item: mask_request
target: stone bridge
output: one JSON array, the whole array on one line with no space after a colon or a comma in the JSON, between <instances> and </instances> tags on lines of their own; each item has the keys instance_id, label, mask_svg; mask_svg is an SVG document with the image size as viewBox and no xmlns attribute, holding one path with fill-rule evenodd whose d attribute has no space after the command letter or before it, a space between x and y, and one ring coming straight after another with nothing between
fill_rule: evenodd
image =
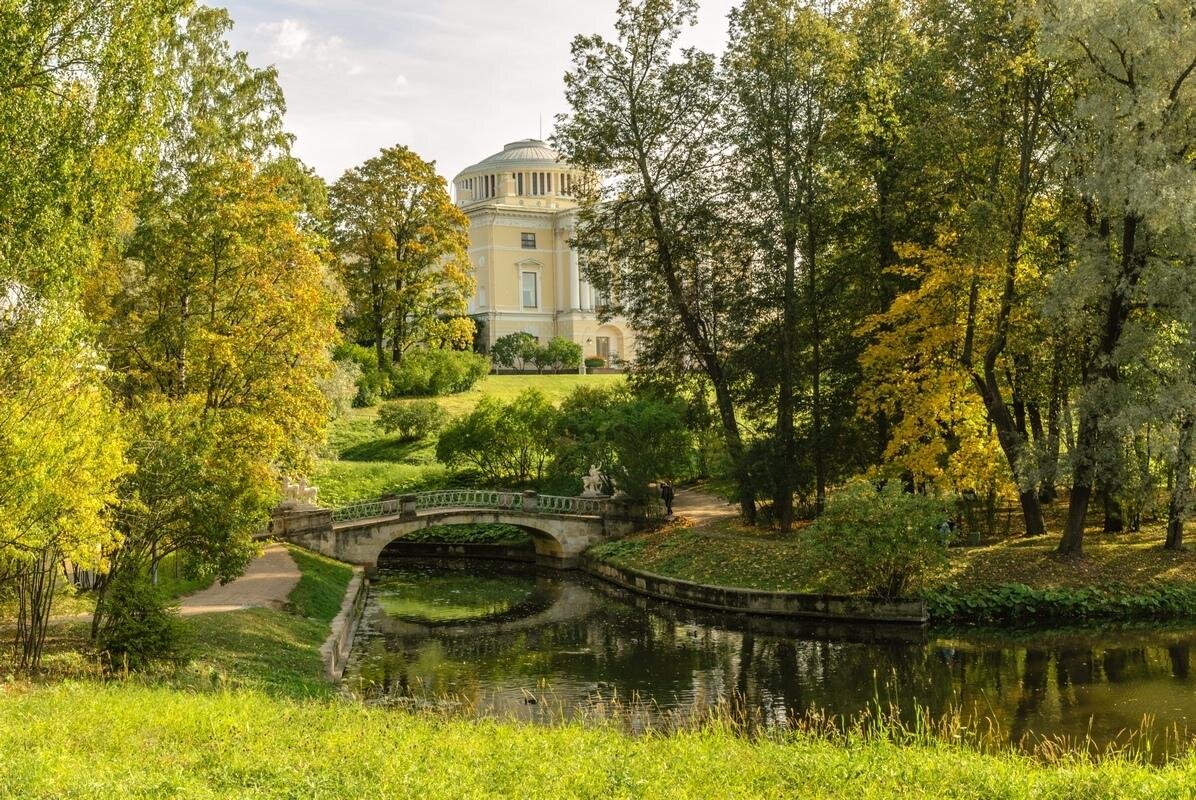
<instances>
[{"instance_id":1,"label":"stone bridge","mask_svg":"<svg viewBox=\"0 0 1196 800\"><path fill-rule=\"evenodd\" d=\"M608 498L563 497L527 492L463 489L426 492L362 503L334 509L300 506L280 509L271 524L270 534L334 558L373 570L383 549L391 542L423 528L446 525L500 523L516 526L528 532L534 541L538 564L565 569L576 568L581 553L593 545L631 532L637 527L635 515L624 503Z\"/></svg>"}]
</instances>

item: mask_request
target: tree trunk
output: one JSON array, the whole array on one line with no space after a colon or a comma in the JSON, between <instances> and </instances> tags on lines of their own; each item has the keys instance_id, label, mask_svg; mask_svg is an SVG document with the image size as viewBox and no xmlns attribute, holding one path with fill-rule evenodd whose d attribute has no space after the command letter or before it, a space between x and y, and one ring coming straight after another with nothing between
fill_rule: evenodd
<instances>
[{"instance_id":1,"label":"tree trunk","mask_svg":"<svg viewBox=\"0 0 1196 800\"><path fill-rule=\"evenodd\" d=\"M1132 213L1123 217L1122 241L1118 273L1109 290L1103 330L1099 345L1085 374L1084 387L1086 396L1109 391L1119 383L1120 376L1114 359L1130 310L1129 297L1140 279L1145 260L1138 251L1137 235L1140 219ZM1078 555L1082 552L1084 525L1092 492L1100 439L1100 421L1093 403L1083 403L1081 410L1080 428L1074 456L1073 483L1066 526L1057 551L1061 554ZM1102 235L1106 226L1102 222Z\"/></svg>"},{"instance_id":2,"label":"tree trunk","mask_svg":"<svg viewBox=\"0 0 1196 800\"><path fill-rule=\"evenodd\" d=\"M777 403L777 429L781 458L775 469L775 488L774 507L781 532L791 531L793 516L793 479L792 470L796 462L797 449L794 431L794 360L795 356L794 329L797 323L796 276L796 239L791 235L786 238L785 271L782 317L780 382Z\"/></svg>"},{"instance_id":3,"label":"tree trunk","mask_svg":"<svg viewBox=\"0 0 1196 800\"><path fill-rule=\"evenodd\" d=\"M1048 409L1047 428L1045 445L1040 452L1041 457L1040 474L1041 479L1039 493L1040 500L1044 502L1053 502L1057 496L1055 481L1057 473L1060 450L1060 416L1061 406L1064 401L1061 384L1062 382L1058 357L1056 357L1052 372L1050 403Z\"/></svg>"},{"instance_id":4,"label":"tree trunk","mask_svg":"<svg viewBox=\"0 0 1196 800\"><path fill-rule=\"evenodd\" d=\"M1104 513L1103 532L1108 533L1122 533L1125 529L1125 522L1122 504L1110 488L1104 488L1101 492Z\"/></svg>"},{"instance_id":5,"label":"tree trunk","mask_svg":"<svg viewBox=\"0 0 1196 800\"><path fill-rule=\"evenodd\" d=\"M1171 477L1171 488L1168 507L1168 516L1165 549L1178 550L1183 549L1183 536L1191 485L1191 453L1196 423L1196 415L1183 413L1180 425L1176 456Z\"/></svg>"},{"instance_id":6,"label":"tree trunk","mask_svg":"<svg viewBox=\"0 0 1196 800\"><path fill-rule=\"evenodd\" d=\"M827 475L825 454L823 444L823 422L821 388L821 329L820 306L817 294L816 255L816 244L814 234L811 230L810 237L810 251L807 264L811 337L811 396L812 450L815 479L815 513L820 515L825 507Z\"/></svg>"}]
</instances>

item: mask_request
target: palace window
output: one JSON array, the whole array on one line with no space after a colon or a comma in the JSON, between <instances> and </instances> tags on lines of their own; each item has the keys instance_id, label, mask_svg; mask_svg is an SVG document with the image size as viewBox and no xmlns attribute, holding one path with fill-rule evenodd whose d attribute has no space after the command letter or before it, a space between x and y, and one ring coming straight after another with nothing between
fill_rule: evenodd
<instances>
[{"instance_id":1,"label":"palace window","mask_svg":"<svg viewBox=\"0 0 1196 800\"><path fill-rule=\"evenodd\" d=\"M523 232L521 235L521 244L523 249L536 249L536 236L534 232Z\"/></svg>"},{"instance_id":2,"label":"palace window","mask_svg":"<svg viewBox=\"0 0 1196 800\"><path fill-rule=\"evenodd\" d=\"M524 173L519 172L515 174L517 188L517 195L524 195Z\"/></svg>"},{"instance_id":3,"label":"palace window","mask_svg":"<svg viewBox=\"0 0 1196 800\"><path fill-rule=\"evenodd\" d=\"M522 272L521 276L522 304L524 308L538 308L538 276L536 272Z\"/></svg>"}]
</instances>

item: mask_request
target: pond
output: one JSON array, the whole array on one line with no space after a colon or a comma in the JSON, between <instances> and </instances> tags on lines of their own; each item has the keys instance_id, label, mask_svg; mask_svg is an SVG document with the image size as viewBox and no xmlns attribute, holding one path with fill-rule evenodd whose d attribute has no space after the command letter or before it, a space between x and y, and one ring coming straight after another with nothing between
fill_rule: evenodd
<instances>
[{"instance_id":1,"label":"pond","mask_svg":"<svg viewBox=\"0 0 1196 800\"><path fill-rule=\"evenodd\" d=\"M1158 760L1186 741L1196 710L1196 683L1191 668L1196 628L1032 632L1003 636L927 631L914 627L823 624L699 611L635 595L579 574L545 573L509 565L402 561L386 566L375 581L345 679L346 686L374 704L455 706L469 713L550 722L577 717L614 719L633 731L683 725L716 710L734 714L751 726L788 726L812 714L842 720L876 708L891 709L911 725L921 710L936 718L954 714L960 722L983 730L988 741L1012 743L1033 751L1046 740L1099 751L1128 745Z\"/></svg>"}]
</instances>

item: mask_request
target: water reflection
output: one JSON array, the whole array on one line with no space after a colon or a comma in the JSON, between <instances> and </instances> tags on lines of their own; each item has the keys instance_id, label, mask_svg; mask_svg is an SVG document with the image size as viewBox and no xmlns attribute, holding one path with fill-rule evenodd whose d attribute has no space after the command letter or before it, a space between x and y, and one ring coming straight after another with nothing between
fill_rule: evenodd
<instances>
[{"instance_id":1,"label":"water reflection","mask_svg":"<svg viewBox=\"0 0 1196 800\"><path fill-rule=\"evenodd\" d=\"M1094 747L1126 742L1148 720L1156 756L1185 741L1196 706L1190 667L1196 629L1044 632L1018 638L936 634L908 627L804 624L780 619L714 614L642 598L580 576L526 573L468 563L468 572L412 562L386 571L375 586L345 680L373 702L441 702L451 697L476 712L544 721L589 714L621 714L633 729L691 719L734 698L754 722L778 726L809 710L835 718L851 718L871 707L891 708L912 725L917 707L939 716L957 709L966 721L990 720L1000 740L1032 745L1041 738L1091 739Z\"/></svg>"}]
</instances>

